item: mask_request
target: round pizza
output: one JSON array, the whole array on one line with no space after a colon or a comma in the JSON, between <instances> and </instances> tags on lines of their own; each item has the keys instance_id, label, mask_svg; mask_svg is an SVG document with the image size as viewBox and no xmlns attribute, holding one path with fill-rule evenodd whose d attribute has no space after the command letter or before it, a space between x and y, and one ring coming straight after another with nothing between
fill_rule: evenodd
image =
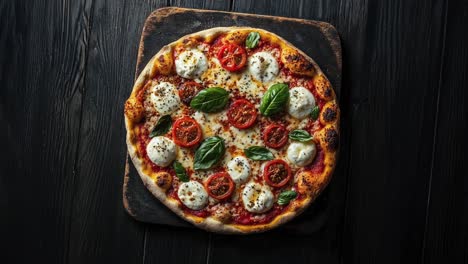
<instances>
[{"instance_id":1,"label":"round pizza","mask_svg":"<svg viewBox=\"0 0 468 264\"><path fill-rule=\"evenodd\" d=\"M138 77L129 98L125 104L125 120L129 154L144 184L152 194L179 216L199 227L211 231L225 233L249 233L265 231L281 225L303 212L327 185L335 167L339 142L339 129L340 111L335 93L329 81L314 61L307 55L279 36L261 29L246 27L218 27L188 35L163 47L150 61Z\"/></svg>"}]
</instances>

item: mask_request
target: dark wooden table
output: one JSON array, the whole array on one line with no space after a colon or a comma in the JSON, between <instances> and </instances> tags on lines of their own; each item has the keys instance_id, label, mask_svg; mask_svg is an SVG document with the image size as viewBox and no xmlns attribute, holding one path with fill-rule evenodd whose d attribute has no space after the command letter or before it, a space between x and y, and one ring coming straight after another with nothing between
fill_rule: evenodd
<instances>
[{"instance_id":1,"label":"dark wooden table","mask_svg":"<svg viewBox=\"0 0 468 264\"><path fill-rule=\"evenodd\" d=\"M344 263L468 263L468 129L468 1L436 0L366 1L362 0L228 1L105 0L27 1L1 0L0 5L0 121L1 125L0 198L0 234L2 263ZM273 232L247 237L215 235L203 231L139 223L126 214L122 205L122 179L126 150L124 142L123 105L132 84L139 38L145 18L155 9L163 6L180 6L295 17L326 21L335 25L342 39L343 55L343 76L341 100L343 126L348 128L342 139L342 154L339 165L346 177L334 177L330 192L344 192L345 201L336 201L336 211L323 229L311 235L303 236Z\"/></svg>"}]
</instances>

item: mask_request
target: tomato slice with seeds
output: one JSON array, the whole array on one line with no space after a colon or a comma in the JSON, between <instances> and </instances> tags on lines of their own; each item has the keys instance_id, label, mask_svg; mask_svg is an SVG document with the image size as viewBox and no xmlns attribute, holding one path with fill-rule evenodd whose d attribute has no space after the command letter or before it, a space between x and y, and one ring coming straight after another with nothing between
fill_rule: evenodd
<instances>
[{"instance_id":1,"label":"tomato slice with seeds","mask_svg":"<svg viewBox=\"0 0 468 264\"><path fill-rule=\"evenodd\" d=\"M245 129L250 127L254 124L257 117L257 112L254 105L245 99L240 99L233 102L230 107L227 113L228 121L235 127L241 129Z\"/></svg>"},{"instance_id":2,"label":"tomato slice with seeds","mask_svg":"<svg viewBox=\"0 0 468 264\"><path fill-rule=\"evenodd\" d=\"M263 175L265 180L270 186L275 187L277 188L282 187L288 183L291 178L291 170L288 164L284 161L280 159L275 159L277 160L272 160L266 163L264 167Z\"/></svg>"},{"instance_id":3,"label":"tomato slice with seeds","mask_svg":"<svg viewBox=\"0 0 468 264\"><path fill-rule=\"evenodd\" d=\"M224 200L230 197L234 190L235 185L229 174L225 172L218 172L209 177L205 184L205 187L209 195L214 198L218 200Z\"/></svg>"},{"instance_id":4,"label":"tomato slice with seeds","mask_svg":"<svg viewBox=\"0 0 468 264\"><path fill-rule=\"evenodd\" d=\"M276 124L269 124L271 125L267 126L264 132L263 137L264 142L266 146L273 148L279 148L283 147L286 143L288 139L288 132L286 128L282 125Z\"/></svg>"},{"instance_id":5,"label":"tomato slice with seeds","mask_svg":"<svg viewBox=\"0 0 468 264\"><path fill-rule=\"evenodd\" d=\"M223 68L229 71L233 72L242 69L245 65L247 61L247 56L246 52L244 48L236 44L227 44L222 46L217 55L218 59L220 62Z\"/></svg>"},{"instance_id":6,"label":"tomato slice with seeds","mask_svg":"<svg viewBox=\"0 0 468 264\"><path fill-rule=\"evenodd\" d=\"M183 147L191 147L199 143L202 137L202 131L200 126L197 121L189 117L182 117L174 122L172 133L172 136L175 143L176 144Z\"/></svg>"},{"instance_id":7,"label":"tomato slice with seeds","mask_svg":"<svg viewBox=\"0 0 468 264\"><path fill-rule=\"evenodd\" d=\"M179 87L178 92L182 102L187 105L190 105L191 100L197 95L200 90L204 89L202 85L194 81L188 81L190 82L185 82L179 85Z\"/></svg>"}]
</instances>

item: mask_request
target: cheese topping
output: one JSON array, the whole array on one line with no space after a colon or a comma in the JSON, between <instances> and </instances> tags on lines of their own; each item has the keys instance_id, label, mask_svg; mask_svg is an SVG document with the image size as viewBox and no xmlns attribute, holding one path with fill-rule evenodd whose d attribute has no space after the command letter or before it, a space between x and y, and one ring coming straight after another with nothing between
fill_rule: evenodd
<instances>
[{"instance_id":1,"label":"cheese topping","mask_svg":"<svg viewBox=\"0 0 468 264\"><path fill-rule=\"evenodd\" d=\"M256 53L249 57L248 62L248 68L254 79L264 83L268 82L274 79L278 75L279 71L279 67L278 63L272 54L263 51Z\"/></svg>"},{"instance_id":2,"label":"cheese topping","mask_svg":"<svg viewBox=\"0 0 468 264\"><path fill-rule=\"evenodd\" d=\"M317 150L316 149L315 143L312 142L308 143L296 142L292 142L289 146L287 150L287 157L290 162L298 166L302 167L307 165L311 163L314 159L316 155Z\"/></svg>"},{"instance_id":3,"label":"cheese topping","mask_svg":"<svg viewBox=\"0 0 468 264\"><path fill-rule=\"evenodd\" d=\"M303 119L309 115L316 104L315 99L312 93L307 89L303 87L295 87L289 90L290 96L288 106L288 113L295 118L299 119Z\"/></svg>"},{"instance_id":4,"label":"cheese topping","mask_svg":"<svg viewBox=\"0 0 468 264\"><path fill-rule=\"evenodd\" d=\"M267 211L272 208L274 201L274 196L269 187L265 185L262 186L261 184L253 182L249 182L245 187L242 192L242 199L245 209L250 212L255 213L262 213Z\"/></svg>"},{"instance_id":5,"label":"cheese topping","mask_svg":"<svg viewBox=\"0 0 468 264\"><path fill-rule=\"evenodd\" d=\"M208 61L205 55L201 51L194 49L188 50L179 54L175 61L176 71L178 75L184 78L191 79L199 78L208 68Z\"/></svg>"},{"instance_id":6,"label":"cheese topping","mask_svg":"<svg viewBox=\"0 0 468 264\"><path fill-rule=\"evenodd\" d=\"M246 182L249 177L250 173L250 166L248 161L245 157L241 156L238 156L233 159L227 164L227 170L231 177L235 183L240 184Z\"/></svg>"},{"instance_id":7,"label":"cheese topping","mask_svg":"<svg viewBox=\"0 0 468 264\"><path fill-rule=\"evenodd\" d=\"M146 148L147 154L150 160L155 164L159 166L164 167L168 166L176 157L176 147L175 143L171 140L165 137L161 136L156 137L152 138Z\"/></svg>"},{"instance_id":8,"label":"cheese topping","mask_svg":"<svg viewBox=\"0 0 468 264\"><path fill-rule=\"evenodd\" d=\"M198 210L202 209L207 205L208 201L208 195L204 188L202 184L196 181L188 181L190 182L185 182L180 185L178 191L178 196L180 200L184 205L193 210Z\"/></svg>"},{"instance_id":9,"label":"cheese topping","mask_svg":"<svg viewBox=\"0 0 468 264\"><path fill-rule=\"evenodd\" d=\"M180 106L180 100L177 89L173 84L166 82L160 82L150 88L149 93L150 91L150 100L157 112L158 112L162 115L170 114L176 111Z\"/></svg>"}]
</instances>

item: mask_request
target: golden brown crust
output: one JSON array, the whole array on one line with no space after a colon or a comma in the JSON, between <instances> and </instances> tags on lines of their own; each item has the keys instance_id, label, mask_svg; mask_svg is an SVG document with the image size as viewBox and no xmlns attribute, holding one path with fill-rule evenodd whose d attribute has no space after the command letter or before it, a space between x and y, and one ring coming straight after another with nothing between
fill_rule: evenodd
<instances>
[{"instance_id":1,"label":"golden brown crust","mask_svg":"<svg viewBox=\"0 0 468 264\"><path fill-rule=\"evenodd\" d=\"M141 102L136 99L135 97L130 97L125 103L124 109L126 117L127 116L133 122L138 122L142 119L144 111L144 108Z\"/></svg>"},{"instance_id":2,"label":"golden brown crust","mask_svg":"<svg viewBox=\"0 0 468 264\"><path fill-rule=\"evenodd\" d=\"M172 183L172 177L170 173L166 172L159 172L155 174L154 175L154 181L156 185L157 186L163 190L166 190L170 188Z\"/></svg>"},{"instance_id":3,"label":"golden brown crust","mask_svg":"<svg viewBox=\"0 0 468 264\"><path fill-rule=\"evenodd\" d=\"M291 72L295 74L309 76L313 76L315 73L315 69L313 63L295 49L288 47L282 49L282 54L281 59L284 64Z\"/></svg>"},{"instance_id":4,"label":"golden brown crust","mask_svg":"<svg viewBox=\"0 0 468 264\"><path fill-rule=\"evenodd\" d=\"M335 95L330 83L323 74L317 74L314 78L314 85L318 94L320 98L326 101L329 101L335 98Z\"/></svg>"},{"instance_id":5,"label":"golden brown crust","mask_svg":"<svg viewBox=\"0 0 468 264\"><path fill-rule=\"evenodd\" d=\"M214 28L189 35L165 46L153 57L137 79L130 97L125 106L125 122L127 130L127 144L130 156L139 174L148 190L177 215L199 227L214 232L236 234L244 234L262 232L274 228L287 222L305 210L311 202L315 199L328 183L335 166L339 141L338 129L339 125L339 111L336 101L335 94L330 84L316 63L307 55L279 36L261 29L242 27L224 27L222 28ZM330 102L330 109L336 106L335 117L321 110L320 120L327 125L313 136L324 151L324 167L322 172L314 174L310 172L301 173L297 178L299 191L306 197L300 200L293 200L286 210L267 224L241 225L230 223L232 215L228 212L221 210L206 218L185 214L179 205L179 202L167 196L163 188L159 186L155 180L156 176L151 174L145 167L142 160L138 155L134 133L134 124L141 119L139 107L133 100L141 90L147 80L158 74L170 75L174 73L174 64L171 52L179 46L189 46L194 45L200 41L205 41L209 42L221 35L226 35L226 39L231 42L242 43L250 31L260 32L262 38L279 45L283 51L281 59L287 69L296 74L314 77L314 81L319 97Z\"/></svg>"}]
</instances>

